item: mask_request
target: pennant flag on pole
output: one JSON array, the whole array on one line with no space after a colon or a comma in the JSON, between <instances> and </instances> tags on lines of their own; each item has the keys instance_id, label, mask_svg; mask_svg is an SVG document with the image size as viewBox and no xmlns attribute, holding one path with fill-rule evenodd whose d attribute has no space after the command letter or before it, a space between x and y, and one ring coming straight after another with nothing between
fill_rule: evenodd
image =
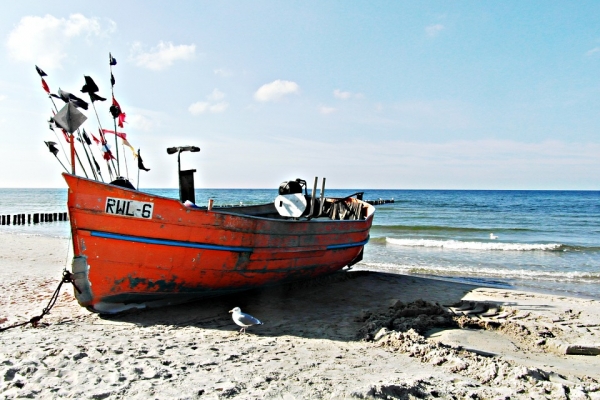
<instances>
[{"instance_id":1,"label":"pennant flag on pole","mask_svg":"<svg viewBox=\"0 0 600 400\"><path fill-rule=\"evenodd\" d=\"M96 94L99 90L98 86L95 83L92 78L88 76L84 76L85 82L86 82L83 87L82 86L81 92L86 93L88 93L92 102L97 101L105 101L106 99Z\"/></svg>"},{"instance_id":2,"label":"pennant flag on pole","mask_svg":"<svg viewBox=\"0 0 600 400\"><path fill-rule=\"evenodd\" d=\"M86 82L84 86L82 87L81 92L86 93L94 93L99 91L98 87L90 76L84 76L85 82Z\"/></svg>"},{"instance_id":3,"label":"pennant flag on pole","mask_svg":"<svg viewBox=\"0 0 600 400\"><path fill-rule=\"evenodd\" d=\"M50 94L50 90L49 87L43 78L41 80L43 89L49 94Z\"/></svg>"},{"instance_id":4,"label":"pennant flag on pole","mask_svg":"<svg viewBox=\"0 0 600 400\"><path fill-rule=\"evenodd\" d=\"M98 174L101 175L101 171L100 167L95 158L93 160Z\"/></svg>"},{"instance_id":5,"label":"pennant flag on pole","mask_svg":"<svg viewBox=\"0 0 600 400\"><path fill-rule=\"evenodd\" d=\"M47 76L47 74L36 65L35 67L37 72L40 76L41 77Z\"/></svg>"},{"instance_id":6,"label":"pennant flag on pole","mask_svg":"<svg viewBox=\"0 0 600 400\"><path fill-rule=\"evenodd\" d=\"M85 109L86 111L88 108L88 103L81 99L68 92L64 91L63 91L59 87L58 96L54 95L51 96L61 99L66 103L72 102L76 107Z\"/></svg>"},{"instance_id":7,"label":"pennant flag on pole","mask_svg":"<svg viewBox=\"0 0 600 400\"><path fill-rule=\"evenodd\" d=\"M147 168L143 165L143 161L140 154L140 149L138 149L138 154L137 152L138 160L138 169L140 169L145 171L149 171L151 170Z\"/></svg>"},{"instance_id":8,"label":"pennant flag on pole","mask_svg":"<svg viewBox=\"0 0 600 400\"><path fill-rule=\"evenodd\" d=\"M108 161L115 158L112 154L110 147L107 143L106 143L102 145L103 157L106 161Z\"/></svg>"},{"instance_id":9,"label":"pennant flag on pole","mask_svg":"<svg viewBox=\"0 0 600 400\"><path fill-rule=\"evenodd\" d=\"M46 144L50 152L57 156L57 155L59 151L56 147L56 142L49 141L47 142L45 141L44 143Z\"/></svg>"},{"instance_id":10,"label":"pennant flag on pole","mask_svg":"<svg viewBox=\"0 0 600 400\"><path fill-rule=\"evenodd\" d=\"M55 129L55 128L60 130L64 137L67 143L70 143L70 140L68 135L66 131L58 125L57 126L56 122L53 117L50 117L49 122L48 120L49 125L49 129L56 132Z\"/></svg>"},{"instance_id":11,"label":"pennant flag on pole","mask_svg":"<svg viewBox=\"0 0 600 400\"><path fill-rule=\"evenodd\" d=\"M124 113L120 113L118 119L118 126L122 128L124 127L124 121L125 123L126 114Z\"/></svg>"},{"instance_id":12,"label":"pennant flag on pole","mask_svg":"<svg viewBox=\"0 0 600 400\"><path fill-rule=\"evenodd\" d=\"M112 66L117 65L117 60L113 57L112 56L110 52L109 54L109 64Z\"/></svg>"},{"instance_id":13,"label":"pennant flag on pole","mask_svg":"<svg viewBox=\"0 0 600 400\"><path fill-rule=\"evenodd\" d=\"M118 126L122 128L124 127L123 123L125 122L126 115L122 110L119 104L113 96L112 101L113 99L113 104L110 108L109 110L114 119L118 119Z\"/></svg>"},{"instance_id":14,"label":"pennant flag on pole","mask_svg":"<svg viewBox=\"0 0 600 400\"><path fill-rule=\"evenodd\" d=\"M113 96L112 101L112 105L109 110L113 118L118 118L119 114L121 113L121 109L119 104Z\"/></svg>"},{"instance_id":15,"label":"pennant flag on pole","mask_svg":"<svg viewBox=\"0 0 600 400\"><path fill-rule=\"evenodd\" d=\"M101 129L104 134L114 134L118 137L122 139L122 141L123 145L128 146L132 151L134 159L139 156L136 154L135 150L131 144L127 141L126 133L122 132L116 132L112 130L105 129Z\"/></svg>"},{"instance_id":16,"label":"pennant flag on pole","mask_svg":"<svg viewBox=\"0 0 600 400\"><path fill-rule=\"evenodd\" d=\"M139 156L136 153L134 148L133 147L126 139L122 138L122 144L130 148L133 154L134 159Z\"/></svg>"},{"instance_id":17,"label":"pennant flag on pole","mask_svg":"<svg viewBox=\"0 0 600 400\"><path fill-rule=\"evenodd\" d=\"M90 146L92 142L91 141L84 128L82 131L82 134L83 138L88 146Z\"/></svg>"},{"instance_id":18,"label":"pennant flag on pole","mask_svg":"<svg viewBox=\"0 0 600 400\"><path fill-rule=\"evenodd\" d=\"M114 86L116 82L113 74L111 72L111 86L115 87Z\"/></svg>"},{"instance_id":19,"label":"pennant flag on pole","mask_svg":"<svg viewBox=\"0 0 600 400\"><path fill-rule=\"evenodd\" d=\"M56 143L51 141L46 142L47 141L43 142L46 144L49 150L55 157L59 162L65 171L66 172L68 173L68 171L64 164L60 160L57 155L59 151L59 150L55 147Z\"/></svg>"},{"instance_id":20,"label":"pennant flag on pole","mask_svg":"<svg viewBox=\"0 0 600 400\"><path fill-rule=\"evenodd\" d=\"M92 102L97 101L105 101L106 99L94 93L90 93L89 95Z\"/></svg>"},{"instance_id":21,"label":"pennant flag on pole","mask_svg":"<svg viewBox=\"0 0 600 400\"><path fill-rule=\"evenodd\" d=\"M104 129L102 129L102 132L105 134L114 134L121 138L122 139L126 140L126 133L122 132L116 132L112 130Z\"/></svg>"},{"instance_id":22,"label":"pennant flag on pole","mask_svg":"<svg viewBox=\"0 0 600 400\"><path fill-rule=\"evenodd\" d=\"M98 145L100 145L101 141L98 139L92 134L91 133L93 141Z\"/></svg>"}]
</instances>

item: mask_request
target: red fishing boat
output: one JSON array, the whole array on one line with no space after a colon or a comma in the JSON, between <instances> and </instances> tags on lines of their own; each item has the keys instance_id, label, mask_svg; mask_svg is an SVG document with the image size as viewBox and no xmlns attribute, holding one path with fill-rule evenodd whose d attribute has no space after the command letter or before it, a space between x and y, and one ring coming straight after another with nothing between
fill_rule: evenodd
<instances>
[{"instance_id":1,"label":"red fishing boat","mask_svg":"<svg viewBox=\"0 0 600 400\"><path fill-rule=\"evenodd\" d=\"M68 203L74 251L72 267L77 299L81 305L95 312L114 313L128 309L158 306L177 303L280 283L311 278L334 272L361 260L364 247L368 240L375 207L359 199L361 193L344 198L326 198L322 186L320 199L315 196L316 180L312 195L308 195L304 181L283 182L274 203L260 205L228 207L196 206L185 198L186 188L180 186L181 199L167 198L120 186L120 182L108 184L66 173L64 177L68 185ZM180 171L180 184L188 179L184 170Z\"/></svg>"},{"instance_id":2,"label":"red fishing boat","mask_svg":"<svg viewBox=\"0 0 600 400\"><path fill-rule=\"evenodd\" d=\"M328 274L360 261L373 219L374 207L363 201L360 193L343 198L328 198L324 196L325 178L317 199L317 178L310 196L304 180L285 181L271 204L234 207L213 207L212 202L200 207L195 204L194 170L181 170L179 161L182 151L199 152L200 148L193 146L167 148L169 154L178 154L180 199L166 198L137 190L126 178L120 177L118 142L134 150L123 132L117 132L117 125L122 128L126 116L115 98L113 68L118 62L109 54L112 102L109 111L113 118L114 130L103 129L94 102L107 100L98 95L99 88L91 77L86 76L81 92L88 94L98 122L99 139L92 137L99 146L111 183L105 183L92 143L85 131L79 128L88 119L79 109L88 110L88 103L74 95L59 89L58 95L52 94L44 78L48 75L36 65L43 86L57 112L50 120L50 128L55 132L60 129L70 145L70 173L60 160L55 142L44 142L66 171L63 175L68 185L68 202L74 254L71 277L75 285L75 295L81 305L96 312L113 313L129 309L166 305ZM105 134L115 135L116 158L112 154ZM60 111L54 102L54 97L67 103ZM137 151L138 168L147 171ZM86 177L76 174L77 163ZM87 160L90 166L85 168L81 159Z\"/></svg>"}]
</instances>

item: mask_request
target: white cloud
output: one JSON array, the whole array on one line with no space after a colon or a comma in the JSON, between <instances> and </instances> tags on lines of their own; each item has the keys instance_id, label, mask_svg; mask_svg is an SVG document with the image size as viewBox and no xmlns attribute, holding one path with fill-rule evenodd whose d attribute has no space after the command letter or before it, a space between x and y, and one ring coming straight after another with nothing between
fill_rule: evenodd
<instances>
[{"instance_id":1,"label":"white cloud","mask_svg":"<svg viewBox=\"0 0 600 400\"><path fill-rule=\"evenodd\" d=\"M431 37L434 37L438 35L444 28L444 26L440 24L432 24L434 25L430 25L425 28L426 34Z\"/></svg>"},{"instance_id":2,"label":"white cloud","mask_svg":"<svg viewBox=\"0 0 600 400\"><path fill-rule=\"evenodd\" d=\"M6 99L8 97L5 95L0 95L0 101L2 101Z\"/></svg>"},{"instance_id":3,"label":"white cloud","mask_svg":"<svg viewBox=\"0 0 600 400\"><path fill-rule=\"evenodd\" d=\"M202 114L207 112L214 113L222 113L229 107L229 103L223 101L219 101L225 97L224 93L215 88L211 94L207 95L208 101L202 101L194 103L188 107L189 112L193 115L197 115Z\"/></svg>"},{"instance_id":4,"label":"white cloud","mask_svg":"<svg viewBox=\"0 0 600 400\"><path fill-rule=\"evenodd\" d=\"M233 73L229 70L221 68L219 68L213 70L214 74L223 77L229 77L233 75Z\"/></svg>"},{"instance_id":5,"label":"white cloud","mask_svg":"<svg viewBox=\"0 0 600 400\"><path fill-rule=\"evenodd\" d=\"M208 99L211 100L217 101L223 99L225 96L225 94L217 89L216 87L208 97Z\"/></svg>"},{"instance_id":6,"label":"white cloud","mask_svg":"<svg viewBox=\"0 0 600 400\"><path fill-rule=\"evenodd\" d=\"M334 97L339 99L346 100L353 98L361 98L364 96L360 93L354 93L347 91L342 91L339 89L335 89L333 93Z\"/></svg>"},{"instance_id":7,"label":"white cloud","mask_svg":"<svg viewBox=\"0 0 600 400\"><path fill-rule=\"evenodd\" d=\"M24 16L15 28L10 32L6 43L10 57L18 61L35 63L44 68L60 68L64 59L68 57L67 50L73 40L81 36L85 37L91 45L91 37L102 37L116 30L116 24L110 20L107 28L103 30L97 18L88 18L81 14L71 14L68 19L55 17L48 14L42 17L36 16Z\"/></svg>"},{"instance_id":8,"label":"white cloud","mask_svg":"<svg viewBox=\"0 0 600 400\"><path fill-rule=\"evenodd\" d=\"M171 66L175 61L182 60L190 60L195 54L195 50L196 46L194 44L188 45L174 45L170 42L166 42L160 41L157 46L151 49L147 52L142 49L142 44L138 42L134 43L131 49L131 53L130 58L134 61L136 65L145 68L156 71L163 70Z\"/></svg>"},{"instance_id":9,"label":"white cloud","mask_svg":"<svg viewBox=\"0 0 600 400\"><path fill-rule=\"evenodd\" d=\"M191 114L195 115L202 114L206 112L210 106L210 103L206 102L197 102L190 105L188 109Z\"/></svg>"},{"instance_id":10,"label":"white cloud","mask_svg":"<svg viewBox=\"0 0 600 400\"><path fill-rule=\"evenodd\" d=\"M209 111L212 113L219 113L223 112L228 108L229 104L226 102L219 102L209 107Z\"/></svg>"},{"instance_id":11,"label":"white cloud","mask_svg":"<svg viewBox=\"0 0 600 400\"><path fill-rule=\"evenodd\" d=\"M470 105L455 101L409 101L394 104L384 110L389 112L388 116L396 120L403 129L466 129L473 126L474 120L472 111Z\"/></svg>"},{"instance_id":12,"label":"white cloud","mask_svg":"<svg viewBox=\"0 0 600 400\"><path fill-rule=\"evenodd\" d=\"M596 53L600 52L600 47L596 47L586 52L586 56L590 56Z\"/></svg>"},{"instance_id":13,"label":"white cloud","mask_svg":"<svg viewBox=\"0 0 600 400\"><path fill-rule=\"evenodd\" d=\"M133 129L148 132L154 129L156 124L149 118L143 115L138 114L134 114L128 113L127 118L129 124Z\"/></svg>"},{"instance_id":14,"label":"white cloud","mask_svg":"<svg viewBox=\"0 0 600 400\"><path fill-rule=\"evenodd\" d=\"M321 106L320 105L319 110L320 113L325 115L330 114L336 111L336 108L333 107Z\"/></svg>"},{"instance_id":15,"label":"white cloud","mask_svg":"<svg viewBox=\"0 0 600 400\"><path fill-rule=\"evenodd\" d=\"M259 88L254 95L255 100L262 102L275 101L280 99L284 96L288 94L297 94L299 91L299 85L292 81L280 80L276 80L272 82L264 85Z\"/></svg>"}]
</instances>

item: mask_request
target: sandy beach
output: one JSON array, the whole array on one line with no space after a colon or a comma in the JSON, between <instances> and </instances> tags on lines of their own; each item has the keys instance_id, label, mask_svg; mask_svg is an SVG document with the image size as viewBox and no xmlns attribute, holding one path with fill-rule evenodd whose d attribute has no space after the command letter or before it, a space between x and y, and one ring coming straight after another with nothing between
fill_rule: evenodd
<instances>
[{"instance_id":1,"label":"sandy beach","mask_svg":"<svg viewBox=\"0 0 600 400\"><path fill-rule=\"evenodd\" d=\"M169 399L266 398L507 398L600 399L600 301L496 289L387 273L350 270L316 280L180 305L109 316L95 315L80 307L74 299L71 285L64 285L56 305L37 328L28 325L0 332L0 398L145 398ZM0 327L7 327L39 315L59 283L63 268L70 263L68 240L35 236L0 234ZM247 334L240 334L228 311L236 306L262 320L265 325L250 327Z\"/></svg>"}]
</instances>

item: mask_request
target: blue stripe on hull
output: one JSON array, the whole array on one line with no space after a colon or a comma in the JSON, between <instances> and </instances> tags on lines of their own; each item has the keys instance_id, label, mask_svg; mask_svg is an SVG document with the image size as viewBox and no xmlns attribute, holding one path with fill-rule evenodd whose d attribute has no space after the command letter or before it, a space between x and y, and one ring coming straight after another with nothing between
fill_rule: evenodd
<instances>
[{"instance_id":1,"label":"blue stripe on hull","mask_svg":"<svg viewBox=\"0 0 600 400\"><path fill-rule=\"evenodd\" d=\"M103 238L128 241L141 243L162 245L180 247L196 248L212 250L238 252L253 252L255 248L245 247L226 246L198 243L162 239L158 239L110 233L97 231L90 231L91 236ZM364 246L369 242L369 237L365 240L360 242L341 244L331 245L327 246L326 250L332 250Z\"/></svg>"},{"instance_id":2,"label":"blue stripe on hull","mask_svg":"<svg viewBox=\"0 0 600 400\"><path fill-rule=\"evenodd\" d=\"M346 248L356 247L363 246L367 244L369 240L369 237L365 240L360 242L343 244L331 245L327 246L327 250L341 249Z\"/></svg>"},{"instance_id":3,"label":"blue stripe on hull","mask_svg":"<svg viewBox=\"0 0 600 400\"><path fill-rule=\"evenodd\" d=\"M170 246L195 248L224 251L241 252L252 252L254 248L244 247L225 246L206 244L172 240L160 239L156 239L134 236L116 234L96 231L91 231L91 236L111 239L128 241L142 243L163 245Z\"/></svg>"}]
</instances>

